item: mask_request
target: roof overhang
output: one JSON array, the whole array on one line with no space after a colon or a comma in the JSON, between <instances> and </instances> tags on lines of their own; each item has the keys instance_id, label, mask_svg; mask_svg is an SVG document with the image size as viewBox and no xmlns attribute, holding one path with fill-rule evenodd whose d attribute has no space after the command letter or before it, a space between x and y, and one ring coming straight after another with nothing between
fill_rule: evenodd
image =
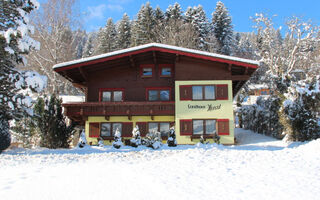
<instances>
[{"instance_id":1,"label":"roof overhang","mask_svg":"<svg viewBox=\"0 0 320 200\"><path fill-rule=\"evenodd\" d=\"M224 63L255 69L259 68L259 62L247 59L237 58L239 57L228 56L196 50L168 45L156 43L147 44L130 48L116 51L91 57L76 60L57 64L53 66L54 71L59 72L76 68L87 66L121 58L138 54L151 51L156 51L168 53L195 58L212 61Z\"/></svg>"}]
</instances>

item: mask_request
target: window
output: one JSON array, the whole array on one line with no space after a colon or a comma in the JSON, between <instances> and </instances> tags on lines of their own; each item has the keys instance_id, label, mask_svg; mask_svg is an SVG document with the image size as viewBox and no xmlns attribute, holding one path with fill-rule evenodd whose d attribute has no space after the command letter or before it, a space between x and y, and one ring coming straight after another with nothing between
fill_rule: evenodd
<instances>
[{"instance_id":1,"label":"window","mask_svg":"<svg viewBox=\"0 0 320 200\"><path fill-rule=\"evenodd\" d=\"M123 89L100 89L100 101L107 102L118 102L123 101L123 95L124 97L123 92L124 92Z\"/></svg>"},{"instance_id":2,"label":"window","mask_svg":"<svg viewBox=\"0 0 320 200\"><path fill-rule=\"evenodd\" d=\"M168 134L170 130L170 123L168 122L152 122L148 123L148 132L154 132L152 131L159 132L161 133L161 137L163 138L167 138L168 136Z\"/></svg>"},{"instance_id":3,"label":"window","mask_svg":"<svg viewBox=\"0 0 320 200\"><path fill-rule=\"evenodd\" d=\"M159 64L159 71L160 77L171 77L173 72L173 65L171 64Z\"/></svg>"},{"instance_id":4,"label":"window","mask_svg":"<svg viewBox=\"0 0 320 200\"><path fill-rule=\"evenodd\" d=\"M121 133L122 133L122 123L101 123L101 127L100 136L103 137L113 137L115 134L115 132L118 128Z\"/></svg>"},{"instance_id":5,"label":"window","mask_svg":"<svg viewBox=\"0 0 320 200\"><path fill-rule=\"evenodd\" d=\"M192 99L195 100L214 100L215 98L215 87L212 85L207 85L203 86L192 86Z\"/></svg>"},{"instance_id":6,"label":"window","mask_svg":"<svg viewBox=\"0 0 320 200\"><path fill-rule=\"evenodd\" d=\"M170 96L171 90L170 88L147 88L147 100L150 101L168 101L170 100Z\"/></svg>"},{"instance_id":7,"label":"window","mask_svg":"<svg viewBox=\"0 0 320 200\"><path fill-rule=\"evenodd\" d=\"M207 135L216 133L216 120L208 119L204 120L193 120L193 135L203 135L201 134Z\"/></svg>"},{"instance_id":8,"label":"window","mask_svg":"<svg viewBox=\"0 0 320 200\"><path fill-rule=\"evenodd\" d=\"M153 72L154 66L153 64L143 64L145 65L140 65L140 73L141 77L151 77L153 76Z\"/></svg>"}]
</instances>

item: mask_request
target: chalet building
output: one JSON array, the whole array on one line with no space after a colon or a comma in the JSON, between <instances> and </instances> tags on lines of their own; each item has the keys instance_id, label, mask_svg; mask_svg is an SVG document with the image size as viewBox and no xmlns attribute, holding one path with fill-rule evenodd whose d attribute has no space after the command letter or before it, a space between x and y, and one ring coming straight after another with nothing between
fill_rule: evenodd
<instances>
[{"instance_id":1,"label":"chalet building","mask_svg":"<svg viewBox=\"0 0 320 200\"><path fill-rule=\"evenodd\" d=\"M217 133L221 137L220 142L224 144L234 144L234 118L232 105L233 97L259 66L258 62L250 60L227 56L162 44L153 43L117 51L83 59L58 64L53 67L54 71L66 78L85 93L85 102L63 104L66 116L84 126L88 142L96 145L98 137L102 137L106 145L111 143L116 129L121 130L123 139L127 141L131 138L133 126L138 125L143 138L150 131L155 130L160 132L164 143L167 139L167 135L170 126L175 125L178 144L194 144L198 142L201 135L208 141L212 141L213 134Z\"/></svg>"}]
</instances>

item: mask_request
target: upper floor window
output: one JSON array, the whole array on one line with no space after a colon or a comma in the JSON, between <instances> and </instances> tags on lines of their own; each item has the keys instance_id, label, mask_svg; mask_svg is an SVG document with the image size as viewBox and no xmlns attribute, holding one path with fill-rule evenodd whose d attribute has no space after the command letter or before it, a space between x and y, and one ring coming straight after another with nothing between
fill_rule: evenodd
<instances>
[{"instance_id":1,"label":"upper floor window","mask_svg":"<svg viewBox=\"0 0 320 200\"><path fill-rule=\"evenodd\" d=\"M109 102L118 102L123 101L123 95L124 97L123 90L124 89L100 89L100 101Z\"/></svg>"},{"instance_id":2,"label":"upper floor window","mask_svg":"<svg viewBox=\"0 0 320 200\"><path fill-rule=\"evenodd\" d=\"M141 77L153 77L154 65L152 64L143 64L145 65L140 65L140 73Z\"/></svg>"},{"instance_id":3,"label":"upper floor window","mask_svg":"<svg viewBox=\"0 0 320 200\"><path fill-rule=\"evenodd\" d=\"M179 89L180 99L181 100L201 100L199 101L208 100L228 100L228 85L226 84L218 84L216 85L180 85Z\"/></svg>"},{"instance_id":4,"label":"upper floor window","mask_svg":"<svg viewBox=\"0 0 320 200\"><path fill-rule=\"evenodd\" d=\"M147 88L147 100L150 101L168 101L170 100L170 96L171 90L170 88Z\"/></svg>"},{"instance_id":5,"label":"upper floor window","mask_svg":"<svg viewBox=\"0 0 320 200\"><path fill-rule=\"evenodd\" d=\"M160 77L171 77L173 72L173 65L171 64L159 64L159 71Z\"/></svg>"},{"instance_id":6,"label":"upper floor window","mask_svg":"<svg viewBox=\"0 0 320 200\"><path fill-rule=\"evenodd\" d=\"M195 100L214 100L215 98L215 86L211 85L207 85L203 86L192 86L192 99Z\"/></svg>"}]
</instances>

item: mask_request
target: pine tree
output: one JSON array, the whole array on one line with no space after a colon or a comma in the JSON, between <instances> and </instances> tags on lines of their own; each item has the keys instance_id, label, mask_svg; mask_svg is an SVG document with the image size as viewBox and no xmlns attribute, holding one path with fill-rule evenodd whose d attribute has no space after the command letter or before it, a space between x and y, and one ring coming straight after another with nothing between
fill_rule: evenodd
<instances>
[{"instance_id":1,"label":"pine tree","mask_svg":"<svg viewBox=\"0 0 320 200\"><path fill-rule=\"evenodd\" d=\"M96 41L97 36L95 32L92 32L88 34L88 38L85 43L83 52L82 56L83 58L92 56L93 55L94 55L96 43L95 41Z\"/></svg>"},{"instance_id":2,"label":"pine tree","mask_svg":"<svg viewBox=\"0 0 320 200\"><path fill-rule=\"evenodd\" d=\"M135 46L140 45L156 41L155 36L153 31L155 26L155 20L154 11L151 6L149 2L147 2L146 5L142 5L137 15L137 19L134 21L132 31L132 44L130 45Z\"/></svg>"},{"instance_id":3,"label":"pine tree","mask_svg":"<svg viewBox=\"0 0 320 200\"><path fill-rule=\"evenodd\" d=\"M163 35L163 31L165 28L165 16L163 12L159 6L157 6L154 12L155 25L154 30L154 35L156 36L155 38L155 42L161 43L162 42L162 38L167 36L165 36Z\"/></svg>"},{"instance_id":4,"label":"pine tree","mask_svg":"<svg viewBox=\"0 0 320 200\"><path fill-rule=\"evenodd\" d=\"M128 15L125 13L119 23L118 30L118 34L117 45L119 49L123 49L127 48L131 46L131 23Z\"/></svg>"},{"instance_id":5,"label":"pine tree","mask_svg":"<svg viewBox=\"0 0 320 200\"><path fill-rule=\"evenodd\" d=\"M220 1L218 2L217 2L215 10L212 14L212 18L213 34L217 40L219 46L218 47L217 52L226 55L232 55L233 29L231 18L227 9L221 1Z\"/></svg>"},{"instance_id":6,"label":"pine tree","mask_svg":"<svg viewBox=\"0 0 320 200\"><path fill-rule=\"evenodd\" d=\"M177 146L176 136L174 127L171 127L170 129L168 138L167 143L169 147L173 147Z\"/></svg>"},{"instance_id":7,"label":"pine tree","mask_svg":"<svg viewBox=\"0 0 320 200\"><path fill-rule=\"evenodd\" d=\"M137 146L141 145L141 137L138 125L135 125L137 126L133 128L132 133L132 139L130 141L130 145L133 147L139 147Z\"/></svg>"},{"instance_id":8,"label":"pine tree","mask_svg":"<svg viewBox=\"0 0 320 200\"><path fill-rule=\"evenodd\" d=\"M45 98L39 98L35 106L34 110L35 114L34 119L36 125L40 131L40 138L41 136L40 146L54 149L59 148L69 148L71 140L71 137L74 132L74 123L68 126L66 123L66 119L63 115L62 110L62 99L58 99L54 94L49 98L51 99Z\"/></svg>"},{"instance_id":9,"label":"pine tree","mask_svg":"<svg viewBox=\"0 0 320 200\"><path fill-rule=\"evenodd\" d=\"M209 33L209 23L208 21L205 13L202 6L200 5L197 7L188 7L188 8L185 14L185 20L187 23L191 23L194 28L197 32L198 33L197 42L198 44L197 49L204 50L208 50L207 42L207 38Z\"/></svg>"},{"instance_id":10,"label":"pine tree","mask_svg":"<svg viewBox=\"0 0 320 200\"><path fill-rule=\"evenodd\" d=\"M112 144L114 148L119 149L123 144L121 140L121 133L118 128L117 128L115 132L114 141Z\"/></svg>"},{"instance_id":11,"label":"pine tree","mask_svg":"<svg viewBox=\"0 0 320 200\"><path fill-rule=\"evenodd\" d=\"M19 90L28 86L26 86L21 73L14 68L19 64L23 64L23 59L22 54L26 54L31 48L35 46L36 42L29 37L28 34L32 29L28 24L28 14L37 7L37 1L21 0L19 1L1 1L0 6L1 10L0 15L0 142L0 152L6 149L10 145L9 120L21 118L25 111L23 103L21 103L25 98L23 94L18 94Z\"/></svg>"},{"instance_id":12,"label":"pine tree","mask_svg":"<svg viewBox=\"0 0 320 200\"><path fill-rule=\"evenodd\" d=\"M184 12L182 12L180 4L176 2L173 6L171 5L170 4L165 13L165 15L166 19L169 20L181 20L182 18L182 13Z\"/></svg>"},{"instance_id":13,"label":"pine tree","mask_svg":"<svg viewBox=\"0 0 320 200\"><path fill-rule=\"evenodd\" d=\"M98 35L98 54L101 54L113 51L117 49L117 34L115 25L113 22L112 18L109 18L105 27L100 29Z\"/></svg>"}]
</instances>

